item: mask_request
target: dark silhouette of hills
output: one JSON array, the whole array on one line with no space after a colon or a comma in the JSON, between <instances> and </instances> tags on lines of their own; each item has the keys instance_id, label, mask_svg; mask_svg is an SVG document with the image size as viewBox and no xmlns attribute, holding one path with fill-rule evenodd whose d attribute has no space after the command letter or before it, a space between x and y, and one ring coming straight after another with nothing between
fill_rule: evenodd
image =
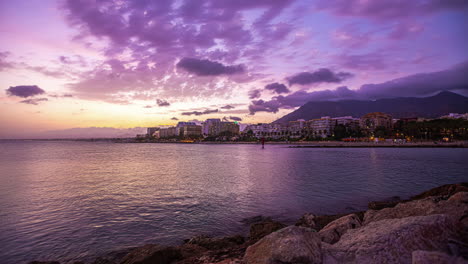
<instances>
[{"instance_id":1,"label":"dark silhouette of hills","mask_svg":"<svg viewBox=\"0 0 468 264\"><path fill-rule=\"evenodd\" d=\"M374 112L382 112L390 114L395 118L419 117L434 118L453 113L468 113L468 98L452 92L445 91L433 96L421 98L413 97L408 97L374 100L376 101L354 100L330 101L313 101L309 102L292 112L273 122L276 123L285 123L301 119L309 120L326 116L336 117L347 116L360 117L367 113Z\"/></svg>"}]
</instances>

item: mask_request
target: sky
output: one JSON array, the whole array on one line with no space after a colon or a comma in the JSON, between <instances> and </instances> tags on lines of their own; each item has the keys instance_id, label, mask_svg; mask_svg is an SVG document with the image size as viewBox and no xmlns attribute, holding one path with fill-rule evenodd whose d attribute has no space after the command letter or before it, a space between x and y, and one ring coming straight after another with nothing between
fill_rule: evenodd
<instances>
[{"instance_id":1,"label":"sky","mask_svg":"<svg viewBox=\"0 0 468 264\"><path fill-rule=\"evenodd\" d=\"M0 138L34 137L55 131L94 131L106 126L105 133L135 131L135 127L173 125L180 121L220 118L247 123L272 122L309 101L354 99L367 100L407 96L428 96L444 90L468 94L468 0L281 0L148 0L129 1L117 0L0 0Z\"/></svg>"}]
</instances>

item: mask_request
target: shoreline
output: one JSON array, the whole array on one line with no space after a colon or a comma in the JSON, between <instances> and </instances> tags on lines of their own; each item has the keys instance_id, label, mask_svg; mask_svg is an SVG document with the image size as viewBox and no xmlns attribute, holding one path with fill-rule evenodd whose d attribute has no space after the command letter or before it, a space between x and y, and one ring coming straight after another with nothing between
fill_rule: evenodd
<instances>
[{"instance_id":1,"label":"shoreline","mask_svg":"<svg viewBox=\"0 0 468 264\"><path fill-rule=\"evenodd\" d=\"M297 263L297 259L306 259L302 263L435 263L434 260L443 260L447 263L465 263L468 259L468 182L441 185L404 200L396 196L383 201L368 202L368 210L332 215L316 215L307 212L293 225L288 225L260 215L242 220L243 224L250 225L249 236L235 235L220 237L212 237L200 235L184 240L183 244L176 246L150 244L111 252L96 258L93 262L71 261L61 263L86 264L129 264L144 263L187 264L191 263L208 264ZM57 261L31 261L30 264L61 264ZM414 262L420 259L424 262Z\"/></svg>"}]
</instances>

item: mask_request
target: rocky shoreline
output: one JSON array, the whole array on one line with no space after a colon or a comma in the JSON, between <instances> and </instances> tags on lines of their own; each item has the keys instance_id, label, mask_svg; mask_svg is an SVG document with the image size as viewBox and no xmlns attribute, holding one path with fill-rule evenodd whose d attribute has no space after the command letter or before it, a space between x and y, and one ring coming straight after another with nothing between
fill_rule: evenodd
<instances>
[{"instance_id":1,"label":"rocky shoreline","mask_svg":"<svg viewBox=\"0 0 468 264\"><path fill-rule=\"evenodd\" d=\"M181 246L167 246L150 244L120 252L114 252L96 259L90 264L206 264L210 263L225 264L246 264L341 263L411 263L415 264L444 263L468 263L468 182L441 186L404 200L394 197L386 201L370 202L366 211L337 215L316 215L307 212L294 225L288 226L267 217L259 216L243 220L251 226L248 238L239 235L217 238L197 236L187 240ZM56 261L33 261L29 264L61 264ZM84 264L84 262L71 262L75 264Z\"/></svg>"}]
</instances>

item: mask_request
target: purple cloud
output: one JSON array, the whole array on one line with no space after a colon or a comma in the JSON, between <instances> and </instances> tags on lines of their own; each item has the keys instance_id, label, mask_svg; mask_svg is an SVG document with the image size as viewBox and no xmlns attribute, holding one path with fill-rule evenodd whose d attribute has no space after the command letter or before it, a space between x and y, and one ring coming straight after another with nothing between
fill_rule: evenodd
<instances>
[{"instance_id":1,"label":"purple cloud","mask_svg":"<svg viewBox=\"0 0 468 264\"><path fill-rule=\"evenodd\" d=\"M331 90L325 90L309 92L303 90L295 92L286 96L279 96L273 97L270 101L256 100L252 101L249 106L250 114L254 114L257 112L271 112L275 113L280 109L289 109L301 106L310 101L333 101L354 99L365 100L372 100L385 98L406 97L418 97L429 96L442 91L450 91L468 94L468 61L443 71L417 74L377 84L367 84L363 85L357 90L351 90L344 86Z\"/></svg>"},{"instance_id":2,"label":"purple cloud","mask_svg":"<svg viewBox=\"0 0 468 264\"><path fill-rule=\"evenodd\" d=\"M41 102L48 101L48 99L46 98L34 98L32 99L28 99L20 101L20 103L30 104L33 105L37 105Z\"/></svg>"},{"instance_id":3,"label":"purple cloud","mask_svg":"<svg viewBox=\"0 0 468 264\"><path fill-rule=\"evenodd\" d=\"M183 112L182 111L181 115L188 115L186 116L194 115L198 116L203 115L215 113L219 112L219 110L217 109L206 109L208 110L200 111Z\"/></svg>"},{"instance_id":4,"label":"purple cloud","mask_svg":"<svg viewBox=\"0 0 468 264\"><path fill-rule=\"evenodd\" d=\"M230 105L226 105L219 108L224 109L225 109L229 110L235 108L234 106Z\"/></svg>"},{"instance_id":5,"label":"purple cloud","mask_svg":"<svg viewBox=\"0 0 468 264\"><path fill-rule=\"evenodd\" d=\"M326 68L322 68L318 70L313 72L304 72L291 76L287 78L289 85L298 84L302 85L320 83L326 82L327 83L339 83L353 76L353 74L346 72L339 72L335 73Z\"/></svg>"},{"instance_id":6,"label":"purple cloud","mask_svg":"<svg viewBox=\"0 0 468 264\"><path fill-rule=\"evenodd\" d=\"M157 99L156 102L159 107L170 106L170 103L168 101L161 99Z\"/></svg>"},{"instance_id":7,"label":"purple cloud","mask_svg":"<svg viewBox=\"0 0 468 264\"><path fill-rule=\"evenodd\" d=\"M171 120L173 120L178 121L179 119L175 117L172 117Z\"/></svg>"},{"instance_id":8,"label":"purple cloud","mask_svg":"<svg viewBox=\"0 0 468 264\"><path fill-rule=\"evenodd\" d=\"M11 87L6 90L6 93L10 96L16 96L20 97L25 98L42 94L46 93L45 92L45 91L37 86L38 85L20 85L22 86L17 86Z\"/></svg>"},{"instance_id":9,"label":"purple cloud","mask_svg":"<svg viewBox=\"0 0 468 264\"><path fill-rule=\"evenodd\" d=\"M235 74L244 72L244 68L242 65L226 66L220 63L204 59L188 58L184 58L176 65L180 68L182 68L189 72L193 73L200 76L213 76L226 74L227 75Z\"/></svg>"},{"instance_id":10,"label":"purple cloud","mask_svg":"<svg viewBox=\"0 0 468 264\"><path fill-rule=\"evenodd\" d=\"M14 64L8 61L7 62L7 57L10 56L11 53L9 52L0 52L0 71L7 70L5 69L13 68Z\"/></svg>"},{"instance_id":11,"label":"purple cloud","mask_svg":"<svg viewBox=\"0 0 468 264\"><path fill-rule=\"evenodd\" d=\"M423 0L401 1L389 0L371 1L349 0L318 0L315 7L320 10L327 10L336 15L343 16L365 17L375 20L384 20L404 18L447 10L458 10L468 8L468 2L461 0L449 0L445 1L441 0Z\"/></svg>"},{"instance_id":12,"label":"purple cloud","mask_svg":"<svg viewBox=\"0 0 468 264\"><path fill-rule=\"evenodd\" d=\"M249 111L251 115L253 115L257 112L266 112L277 113L282 105L276 100L265 101L261 99L259 100L253 100L249 106Z\"/></svg>"},{"instance_id":13,"label":"purple cloud","mask_svg":"<svg viewBox=\"0 0 468 264\"><path fill-rule=\"evenodd\" d=\"M388 67L387 58L380 52L372 52L374 53L362 54L343 54L338 57L338 62L342 66L349 69L364 70L383 70Z\"/></svg>"},{"instance_id":14,"label":"purple cloud","mask_svg":"<svg viewBox=\"0 0 468 264\"><path fill-rule=\"evenodd\" d=\"M249 97L249 99L255 99L260 97L261 95L261 91L257 89L249 91L248 95Z\"/></svg>"},{"instance_id":15,"label":"purple cloud","mask_svg":"<svg viewBox=\"0 0 468 264\"><path fill-rule=\"evenodd\" d=\"M274 91L274 92L278 94L285 93L289 93L290 91L286 86L286 85L279 83L275 82L277 83L272 83L265 86L265 89Z\"/></svg>"},{"instance_id":16,"label":"purple cloud","mask_svg":"<svg viewBox=\"0 0 468 264\"><path fill-rule=\"evenodd\" d=\"M242 118L234 116L229 116L228 119L234 121L242 121Z\"/></svg>"}]
</instances>

